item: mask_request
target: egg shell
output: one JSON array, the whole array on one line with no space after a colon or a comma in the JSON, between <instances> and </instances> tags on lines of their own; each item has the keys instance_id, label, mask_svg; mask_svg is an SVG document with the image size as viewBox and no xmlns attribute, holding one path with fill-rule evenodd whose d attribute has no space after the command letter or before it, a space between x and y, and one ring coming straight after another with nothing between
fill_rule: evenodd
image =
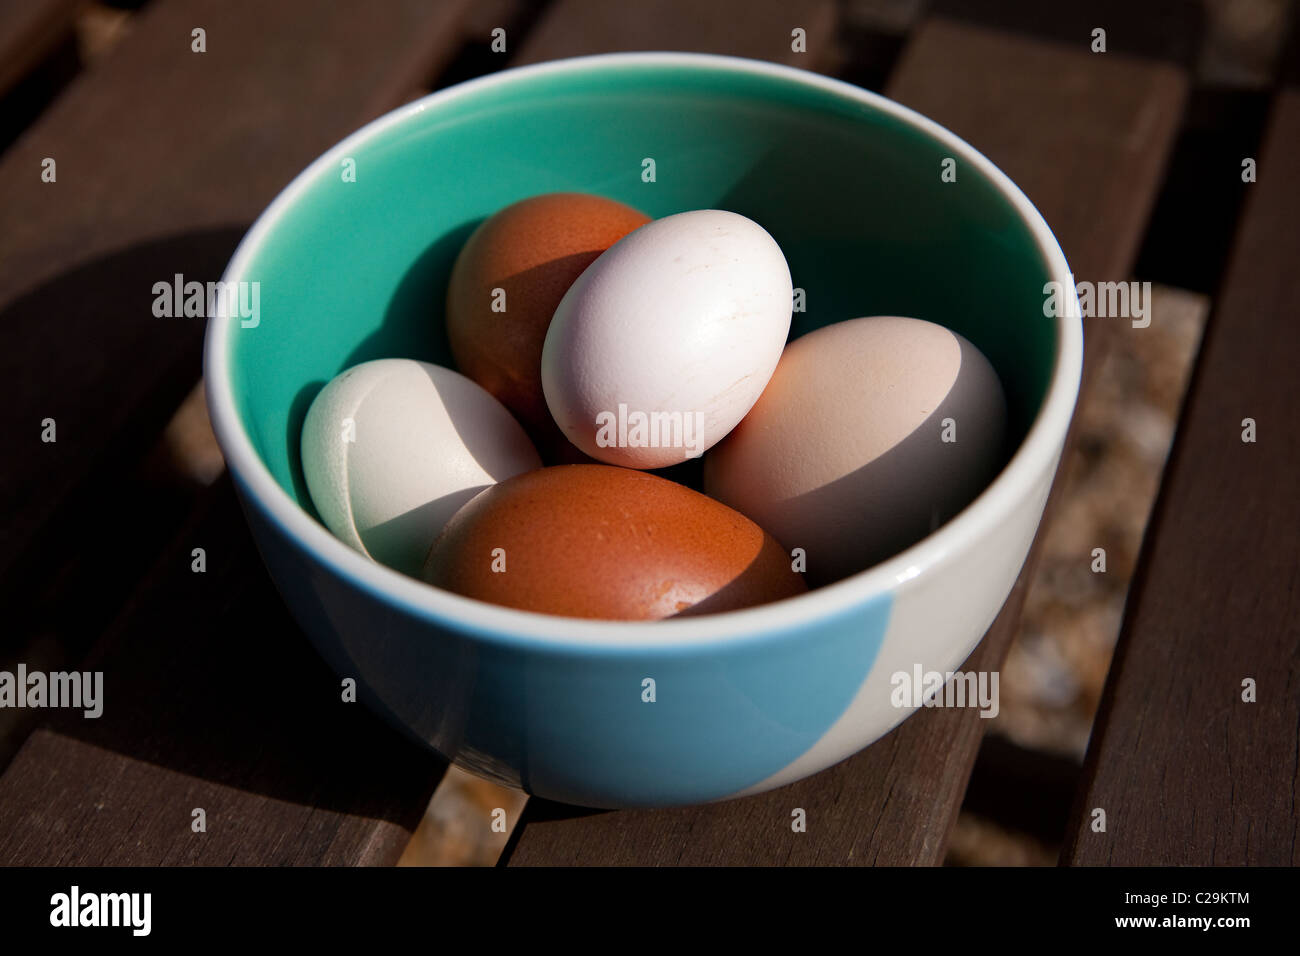
<instances>
[{"instance_id":1,"label":"egg shell","mask_svg":"<svg viewBox=\"0 0 1300 956\"><path fill-rule=\"evenodd\" d=\"M308 409L301 440L303 471L312 500L323 522L340 539L379 562L416 577L432 543L456 510L488 485L542 465L539 456L520 425L498 401L468 378L442 366L405 359L383 359L362 363L341 373L323 388Z\"/></svg>"},{"instance_id":2,"label":"egg shell","mask_svg":"<svg viewBox=\"0 0 1300 956\"><path fill-rule=\"evenodd\" d=\"M458 369L490 392L518 418L549 459L574 457L547 410L540 378L540 364L544 339L555 309L572 283L600 254L632 230L650 221L649 217L630 206L602 197L578 193L553 193L523 199L495 213L477 227L459 253L450 277L446 301L446 324L450 347ZM503 289L505 311L494 310L494 289Z\"/></svg>"},{"instance_id":3,"label":"egg shell","mask_svg":"<svg viewBox=\"0 0 1300 956\"><path fill-rule=\"evenodd\" d=\"M570 442L595 459L634 468L661 468L696 457L727 434L755 403L775 368L791 326L792 286L788 266L777 243L761 226L739 214L718 210L700 210L664 217L630 233L605 252L576 280L559 303L546 336L541 363L542 384L550 412Z\"/></svg>"},{"instance_id":4,"label":"egg shell","mask_svg":"<svg viewBox=\"0 0 1300 956\"><path fill-rule=\"evenodd\" d=\"M603 465L565 465L530 472L493 486L476 497L452 518L430 552L424 578L436 586L494 604L557 615L615 620L640 620L738 609L802 593L807 587L780 544L746 517L691 489L643 472Z\"/></svg>"},{"instance_id":5,"label":"egg shell","mask_svg":"<svg viewBox=\"0 0 1300 956\"><path fill-rule=\"evenodd\" d=\"M1007 407L1000 381L986 357L968 340L940 325L913 318L886 316L861 318L825 326L790 343L762 397L739 427L705 458L704 491L752 518L791 548L805 548L808 580L822 585L867 568L915 543L970 503L995 476L1002 462ZM953 424L946 442L943 421L949 417Z\"/></svg>"}]
</instances>

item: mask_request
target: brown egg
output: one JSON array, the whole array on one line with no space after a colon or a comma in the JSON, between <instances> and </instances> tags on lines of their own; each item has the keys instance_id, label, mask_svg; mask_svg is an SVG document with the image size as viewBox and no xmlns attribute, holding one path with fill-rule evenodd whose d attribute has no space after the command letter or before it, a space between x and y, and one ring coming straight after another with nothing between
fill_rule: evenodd
<instances>
[{"instance_id":1,"label":"brown egg","mask_svg":"<svg viewBox=\"0 0 1300 956\"><path fill-rule=\"evenodd\" d=\"M574 461L586 458L569 444L551 418L542 390L539 366L546 333L555 309L572 283L602 251L651 219L637 210L611 199L578 193L556 193L533 197L512 204L483 222L468 239L453 268L447 293L446 318L450 347L459 370L500 400L520 420L548 461Z\"/></svg>"},{"instance_id":2,"label":"brown egg","mask_svg":"<svg viewBox=\"0 0 1300 956\"><path fill-rule=\"evenodd\" d=\"M566 465L527 472L490 487L459 509L434 544L425 565L424 578L436 586L490 603L564 616L618 620L640 620L732 610L770 602L804 592L807 588L783 547L748 518L710 498L668 480L639 471L604 465Z\"/></svg>"}]
</instances>

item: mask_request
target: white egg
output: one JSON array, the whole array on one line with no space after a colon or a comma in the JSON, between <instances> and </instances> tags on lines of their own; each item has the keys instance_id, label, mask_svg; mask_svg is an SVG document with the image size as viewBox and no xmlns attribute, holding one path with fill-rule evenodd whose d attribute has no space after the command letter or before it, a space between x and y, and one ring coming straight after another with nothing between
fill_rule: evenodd
<instances>
[{"instance_id":1,"label":"white egg","mask_svg":"<svg viewBox=\"0 0 1300 956\"><path fill-rule=\"evenodd\" d=\"M365 362L341 373L321 390L306 413L301 442L303 471L313 503L326 526L341 540L381 563L415 576L436 536L459 507L487 486L542 465L527 435L505 407L479 385L451 369L402 358Z\"/></svg>"},{"instance_id":2,"label":"white egg","mask_svg":"<svg viewBox=\"0 0 1300 956\"><path fill-rule=\"evenodd\" d=\"M551 414L572 443L593 458L630 468L659 468L697 457L725 436L741 420L761 394L780 358L791 320L792 286L788 266L778 245L762 227L743 216L728 211L700 210L669 216L640 227L606 250L579 276L558 305L546 335L541 368L543 390Z\"/></svg>"},{"instance_id":3,"label":"white egg","mask_svg":"<svg viewBox=\"0 0 1300 956\"><path fill-rule=\"evenodd\" d=\"M970 503L995 476L1002 461L1007 404L997 375L985 356L965 338L936 323L905 317L868 317L828 325L790 342L763 396L739 427L705 458L704 491L755 521L788 549L803 548L807 578L822 585L867 568L915 543Z\"/></svg>"}]
</instances>

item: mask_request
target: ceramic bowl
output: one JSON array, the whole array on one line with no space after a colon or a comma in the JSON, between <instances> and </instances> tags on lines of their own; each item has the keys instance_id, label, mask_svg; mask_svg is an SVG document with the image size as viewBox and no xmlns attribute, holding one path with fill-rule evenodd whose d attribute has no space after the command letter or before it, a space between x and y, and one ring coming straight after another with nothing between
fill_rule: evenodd
<instances>
[{"instance_id":1,"label":"ceramic bowl","mask_svg":"<svg viewBox=\"0 0 1300 956\"><path fill-rule=\"evenodd\" d=\"M376 120L329 150L291 183L255 222L227 268L225 282L258 283L257 315L214 309L206 339L206 386L212 421L265 564L297 621L341 676L355 678L363 698L400 729L469 770L554 800L597 807L676 805L718 800L776 787L834 764L891 731L920 701L898 701L895 674L958 669L993 621L1019 572L1038 525L1075 403L1083 348L1079 319L1045 316L1046 283L1073 289L1066 260L1042 217L1011 181L971 146L925 117L857 87L770 63L692 54L616 54L547 63L503 72L437 92ZM763 225L781 245L805 302L790 335L860 315L904 314L938 322L971 339L997 368L1008 399L1010 438L1003 470L969 506L912 547L859 574L791 600L737 612L648 623L609 623L547 616L489 605L438 590L366 559L329 534L314 515L297 454L302 419L315 393L342 369L367 359L401 356L451 365L441 316L446 282L458 249L477 223L514 200L551 191L585 191L627 202L655 217L696 208L734 209Z\"/></svg>"}]
</instances>

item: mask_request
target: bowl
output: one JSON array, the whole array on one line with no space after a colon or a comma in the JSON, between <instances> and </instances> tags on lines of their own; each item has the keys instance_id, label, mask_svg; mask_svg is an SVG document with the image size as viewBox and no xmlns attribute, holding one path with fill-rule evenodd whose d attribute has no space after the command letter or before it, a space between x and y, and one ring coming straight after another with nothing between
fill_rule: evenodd
<instances>
[{"instance_id":1,"label":"bowl","mask_svg":"<svg viewBox=\"0 0 1300 956\"><path fill-rule=\"evenodd\" d=\"M1074 290L1067 263L1046 223L1013 183L973 148L929 119L860 88L792 68L728 57L654 53L586 57L503 71L414 101L360 129L312 163L268 206L238 247L222 280L256 309L211 302L204 368L212 422L263 561L296 620L340 676L355 678L360 696L397 728L472 772L553 800L595 807L667 806L720 800L780 786L836 763L890 731L921 703L893 693L902 675L957 669L992 623L1020 570L1038 525L1073 410L1081 368L1082 332L1078 318L1045 316L1046 283ZM780 242L807 308L793 317L792 337L831 322L874 313L908 315L939 322L975 342L1000 374L1009 406L1009 444L1003 470L968 507L912 547L861 573L794 599L736 612L655 622L617 623L554 617L493 606L438 590L364 558L331 535L314 515L297 453L301 423L315 393L338 372L363 360L399 356L452 365L441 318L446 281L459 248L478 222L514 200L551 191L589 191L634 205L654 217L696 208L728 208L758 221Z\"/></svg>"}]
</instances>

